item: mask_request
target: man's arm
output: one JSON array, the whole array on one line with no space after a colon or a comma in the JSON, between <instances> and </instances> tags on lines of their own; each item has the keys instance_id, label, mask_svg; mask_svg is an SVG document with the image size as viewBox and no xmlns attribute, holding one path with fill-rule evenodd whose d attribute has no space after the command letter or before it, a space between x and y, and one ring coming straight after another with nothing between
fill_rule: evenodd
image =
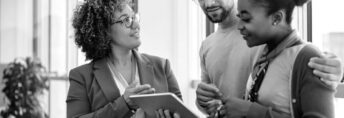
<instances>
[{"instance_id":1,"label":"man's arm","mask_svg":"<svg viewBox=\"0 0 344 118\"><path fill-rule=\"evenodd\" d=\"M207 70L206 70L204 53L205 53L204 47L204 43L202 43L199 54L200 58L201 74L201 78L202 82L197 86L196 95L196 105L200 111L206 114L210 115L210 111L216 107L216 105L212 104L210 104L211 101L215 99L216 96L219 96L220 93L218 88L214 85L210 84L207 84L211 82L208 74Z\"/></svg>"},{"instance_id":2,"label":"man's arm","mask_svg":"<svg viewBox=\"0 0 344 118\"><path fill-rule=\"evenodd\" d=\"M314 69L313 73L317 76L321 78L322 81L333 88L336 88L341 81L343 81L344 69L341 59L336 56L336 55L330 53L326 53L320 57L315 57L311 58L308 64L308 66Z\"/></svg>"},{"instance_id":3,"label":"man's arm","mask_svg":"<svg viewBox=\"0 0 344 118\"><path fill-rule=\"evenodd\" d=\"M199 53L200 60L201 74L201 82L209 83L210 81L208 74L205 68L204 50L204 42L202 42ZM196 97L196 102L195 102L198 109L202 112L206 114L206 111L204 107L199 104L200 101L198 100L200 99L199 96L201 96L197 91L198 90L200 89L199 86L197 86L196 95L197 99Z\"/></svg>"}]
</instances>

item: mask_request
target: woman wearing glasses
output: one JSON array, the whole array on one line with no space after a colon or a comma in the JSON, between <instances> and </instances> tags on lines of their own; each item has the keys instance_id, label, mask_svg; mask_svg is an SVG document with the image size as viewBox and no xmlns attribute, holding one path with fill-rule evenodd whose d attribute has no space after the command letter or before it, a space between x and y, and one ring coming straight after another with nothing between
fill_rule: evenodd
<instances>
[{"instance_id":1,"label":"woman wearing glasses","mask_svg":"<svg viewBox=\"0 0 344 118\"><path fill-rule=\"evenodd\" d=\"M157 92L170 92L176 94L181 100L181 94L175 77L172 71L168 60L158 57L139 53L136 49L141 43L139 39L139 33L140 29L137 16L133 11L128 1L124 0L86 0L83 4L78 7L74 13L73 26L75 30L75 41L78 47L81 47L82 51L86 53L86 59L92 62L72 69L69 74L70 86L67 98L67 117L70 118L121 118L144 117L143 111L129 99L129 95L140 94L145 94ZM158 116L164 116L164 111L160 110ZM170 113L165 114L170 116Z\"/></svg>"}]
</instances>

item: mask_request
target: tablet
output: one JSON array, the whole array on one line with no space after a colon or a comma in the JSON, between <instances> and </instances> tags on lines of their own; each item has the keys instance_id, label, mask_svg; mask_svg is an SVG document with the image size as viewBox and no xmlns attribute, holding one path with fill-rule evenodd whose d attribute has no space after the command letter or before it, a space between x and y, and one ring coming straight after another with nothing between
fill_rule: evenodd
<instances>
[{"instance_id":1,"label":"tablet","mask_svg":"<svg viewBox=\"0 0 344 118\"><path fill-rule=\"evenodd\" d=\"M156 117L155 111L159 109L167 109L171 111L172 112L176 112L180 114L181 118L198 118L196 114L186 107L183 103L175 94L171 93L157 93L153 94L148 94L136 95L132 95L131 94L130 99L141 108L143 109L147 116L148 115L150 117Z\"/></svg>"}]
</instances>

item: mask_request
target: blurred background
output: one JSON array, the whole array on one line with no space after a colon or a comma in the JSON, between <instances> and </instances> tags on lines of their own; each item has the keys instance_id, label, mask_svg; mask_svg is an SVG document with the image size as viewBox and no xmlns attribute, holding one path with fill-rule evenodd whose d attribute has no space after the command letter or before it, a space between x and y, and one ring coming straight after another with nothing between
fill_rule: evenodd
<instances>
[{"instance_id":1,"label":"blurred background","mask_svg":"<svg viewBox=\"0 0 344 118\"><path fill-rule=\"evenodd\" d=\"M52 118L66 118L66 97L69 86L68 77L69 70L75 67L86 63L84 55L76 46L74 42L73 30L71 23L74 8L84 0L0 0L0 77L2 78L2 70L11 62L16 58L25 57L38 57L48 72L49 89L43 94L41 103L46 113ZM136 11L140 12L141 26L141 36L142 44L139 48L140 52L148 53L169 59L180 86L185 104L202 117L204 117L197 109L195 105L195 89L200 79L200 70L198 53L202 40L216 29L217 25L207 21L200 7L191 0L135 0L136 6ZM301 36L306 40L315 44L323 51L331 52L337 55L344 61L344 16L339 14L339 11L344 11L344 0L332 0L328 1L314 0L301 8L297 8L294 17L293 27L299 31ZM339 85L336 97L336 116L340 118L344 117L339 111L344 109L344 96L343 87ZM2 110L6 108L8 101L2 92L0 92L0 109ZM2 82L0 86L1 91L5 85Z\"/></svg>"}]
</instances>

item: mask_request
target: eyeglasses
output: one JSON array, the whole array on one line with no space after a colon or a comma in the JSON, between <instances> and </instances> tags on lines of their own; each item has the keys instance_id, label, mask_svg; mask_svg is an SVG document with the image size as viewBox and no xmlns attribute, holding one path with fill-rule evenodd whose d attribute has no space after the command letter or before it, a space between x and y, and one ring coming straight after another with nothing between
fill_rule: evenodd
<instances>
[{"instance_id":1,"label":"eyeglasses","mask_svg":"<svg viewBox=\"0 0 344 118\"><path fill-rule=\"evenodd\" d=\"M137 14L135 14L132 16L126 16L123 18L119 20L114 21L114 24L120 23L121 24L127 27L127 28L131 28L134 22L134 21L139 22L140 22L139 15L140 14L135 13Z\"/></svg>"}]
</instances>

